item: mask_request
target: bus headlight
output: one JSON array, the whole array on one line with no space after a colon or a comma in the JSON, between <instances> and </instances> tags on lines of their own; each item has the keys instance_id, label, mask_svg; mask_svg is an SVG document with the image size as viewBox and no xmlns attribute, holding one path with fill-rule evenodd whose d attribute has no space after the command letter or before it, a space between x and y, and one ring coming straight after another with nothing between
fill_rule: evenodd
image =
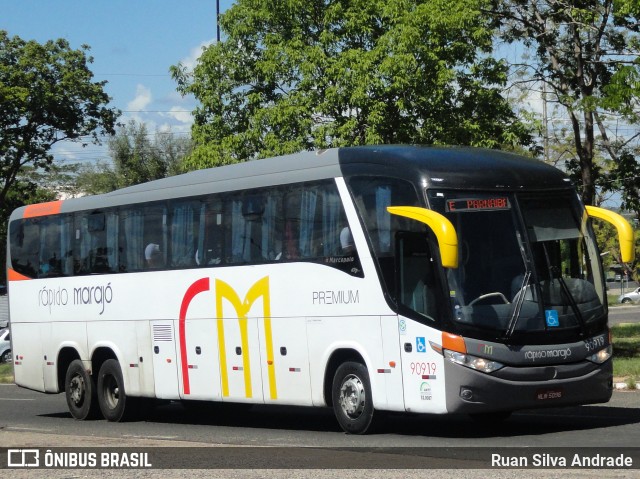
<instances>
[{"instance_id":1,"label":"bus headlight","mask_svg":"<svg viewBox=\"0 0 640 479\"><path fill-rule=\"evenodd\" d=\"M458 364L486 373L491 373L504 367L504 364L471 355L449 350L444 350L444 357L454 363Z\"/></svg>"},{"instance_id":2,"label":"bus headlight","mask_svg":"<svg viewBox=\"0 0 640 479\"><path fill-rule=\"evenodd\" d=\"M607 346L607 347L588 357L587 356L587 360L597 364L601 364L608 360L612 355L612 345Z\"/></svg>"}]
</instances>

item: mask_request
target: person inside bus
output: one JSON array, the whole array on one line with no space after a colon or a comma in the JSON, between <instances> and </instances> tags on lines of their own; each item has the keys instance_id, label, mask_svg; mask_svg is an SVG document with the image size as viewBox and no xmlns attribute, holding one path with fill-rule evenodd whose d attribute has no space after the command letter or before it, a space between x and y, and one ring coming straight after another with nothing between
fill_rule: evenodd
<instances>
[{"instance_id":1,"label":"person inside bus","mask_svg":"<svg viewBox=\"0 0 640 479\"><path fill-rule=\"evenodd\" d=\"M161 268L163 265L163 258L162 253L158 244L153 243L149 243L145 249L145 261L148 268L153 269Z\"/></svg>"}]
</instances>

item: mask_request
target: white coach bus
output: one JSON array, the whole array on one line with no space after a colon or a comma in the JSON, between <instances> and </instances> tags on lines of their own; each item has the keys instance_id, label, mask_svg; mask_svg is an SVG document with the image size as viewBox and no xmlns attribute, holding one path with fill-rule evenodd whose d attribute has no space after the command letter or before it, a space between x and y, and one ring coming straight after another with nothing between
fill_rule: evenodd
<instances>
[{"instance_id":1,"label":"white coach bus","mask_svg":"<svg viewBox=\"0 0 640 479\"><path fill-rule=\"evenodd\" d=\"M628 223L615 213L582 205L568 178L558 170L534 160L498 151L463 148L389 146L344 148L305 153L198 171L94 196L22 207L10 216L7 259L15 384L47 393L65 393L70 413L79 420L100 414L112 422L124 419L140 398L333 407L340 426L349 433L366 433L378 411L422 413L461 413L501 419L517 409L607 402L612 394L612 367L604 277L589 215L608 220L617 226L624 261L631 260L634 239Z\"/></svg>"}]
</instances>

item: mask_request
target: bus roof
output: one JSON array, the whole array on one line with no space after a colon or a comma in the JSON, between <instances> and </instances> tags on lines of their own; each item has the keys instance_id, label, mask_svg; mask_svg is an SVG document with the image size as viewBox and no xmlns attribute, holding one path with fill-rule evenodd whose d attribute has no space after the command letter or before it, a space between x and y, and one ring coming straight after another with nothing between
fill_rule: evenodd
<instances>
[{"instance_id":1,"label":"bus roof","mask_svg":"<svg viewBox=\"0 0 640 479\"><path fill-rule=\"evenodd\" d=\"M354 147L302 152L289 155L200 170L124 188L105 194L71 199L53 203L54 208L21 207L11 215L11 219L55 213L97 209L122 205L185 197L191 197L220 192L248 189L331 178L347 175L386 175L418 182L426 187L436 187L445 189L500 190L512 191L556 189L564 189L572 185L561 171L538 160L500 151L467 147L436 147L426 146L384 145Z\"/></svg>"},{"instance_id":2,"label":"bus roof","mask_svg":"<svg viewBox=\"0 0 640 479\"><path fill-rule=\"evenodd\" d=\"M340 161L344 175L363 174L367 171L379 173L378 169L386 168L388 174L397 177L403 175L408 179L428 188L479 190L499 190L510 191L564 189L572 187L571 181L563 172L541 161L512 153L496 150L468 147L410 146L385 145L385 146L346 148L340 149Z\"/></svg>"}]
</instances>

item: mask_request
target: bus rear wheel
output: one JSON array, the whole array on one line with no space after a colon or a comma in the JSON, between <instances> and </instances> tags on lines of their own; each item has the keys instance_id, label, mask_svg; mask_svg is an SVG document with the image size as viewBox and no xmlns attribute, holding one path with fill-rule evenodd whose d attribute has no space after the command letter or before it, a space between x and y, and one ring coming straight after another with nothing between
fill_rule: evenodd
<instances>
[{"instance_id":1,"label":"bus rear wheel","mask_svg":"<svg viewBox=\"0 0 640 479\"><path fill-rule=\"evenodd\" d=\"M370 430L373 420L374 411L369 376L366 367L358 362L345 362L339 366L335 373L332 385L332 400L334 412L340 425L345 432L352 434L363 434Z\"/></svg>"},{"instance_id":2,"label":"bus rear wheel","mask_svg":"<svg viewBox=\"0 0 640 479\"><path fill-rule=\"evenodd\" d=\"M67 370L65 377L65 395L69 411L74 418L81 420L89 419L97 416L98 410L97 399L95 393L95 384L92 377L85 368L81 360L77 359L72 361Z\"/></svg>"},{"instance_id":3,"label":"bus rear wheel","mask_svg":"<svg viewBox=\"0 0 640 479\"><path fill-rule=\"evenodd\" d=\"M115 422L119 422L125 420L133 404L126 396L123 378L121 369L117 360L113 359L109 359L104 362L101 367L98 375L97 390L98 401L102 414L108 421Z\"/></svg>"}]
</instances>

